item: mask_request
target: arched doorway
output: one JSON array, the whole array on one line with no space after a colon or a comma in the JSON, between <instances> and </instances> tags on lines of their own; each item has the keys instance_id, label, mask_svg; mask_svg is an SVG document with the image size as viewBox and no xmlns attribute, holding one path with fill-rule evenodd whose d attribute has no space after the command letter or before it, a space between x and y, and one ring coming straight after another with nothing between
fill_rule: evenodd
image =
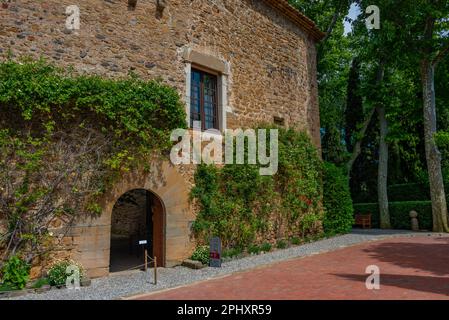
<instances>
[{"instance_id":1,"label":"arched doorway","mask_svg":"<svg viewBox=\"0 0 449 320\"><path fill-rule=\"evenodd\" d=\"M150 191L159 201L154 202L159 206L160 215L162 222L162 227L157 229L153 225L153 230L162 233L159 249L155 247L154 254L162 254L162 259L157 255L158 265L165 267L172 267L180 264L191 255L195 247L195 242L191 233L192 223L195 219L195 213L191 204L189 195L193 178L189 171L180 173L176 167L168 161L155 158L145 169L136 169L122 174L113 186L107 190L101 200L102 212L99 216L83 218L77 221L71 232L76 250L73 250L73 259L83 264L89 276L95 278L110 275L111 227L113 220L113 209L119 198L129 191L137 189L144 189Z\"/></svg>"},{"instance_id":2,"label":"arched doorway","mask_svg":"<svg viewBox=\"0 0 449 320\"><path fill-rule=\"evenodd\" d=\"M132 269L144 264L144 249L146 248L150 257L158 257L158 266L164 266L164 229L165 223L164 219L165 215L163 203L155 194L145 189L133 189L123 194L116 202L112 210L111 225L110 255L109 272L117 272ZM138 244L145 240L147 244Z\"/></svg>"}]
</instances>

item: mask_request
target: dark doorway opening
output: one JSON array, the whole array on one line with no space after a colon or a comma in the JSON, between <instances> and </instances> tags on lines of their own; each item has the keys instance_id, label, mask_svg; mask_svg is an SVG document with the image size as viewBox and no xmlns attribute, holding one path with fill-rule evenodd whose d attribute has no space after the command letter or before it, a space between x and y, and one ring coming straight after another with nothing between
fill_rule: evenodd
<instances>
[{"instance_id":1,"label":"dark doorway opening","mask_svg":"<svg viewBox=\"0 0 449 320\"><path fill-rule=\"evenodd\" d=\"M163 234L164 218L162 201L151 192L144 189L137 189L126 192L118 199L112 210L111 231L110 260L110 272L116 272L143 268L144 260L144 249L146 248L150 257L158 256L158 265L163 265L164 258L163 253ZM147 244L139 244L145 240Z\"/></svg>"}]
</instances>

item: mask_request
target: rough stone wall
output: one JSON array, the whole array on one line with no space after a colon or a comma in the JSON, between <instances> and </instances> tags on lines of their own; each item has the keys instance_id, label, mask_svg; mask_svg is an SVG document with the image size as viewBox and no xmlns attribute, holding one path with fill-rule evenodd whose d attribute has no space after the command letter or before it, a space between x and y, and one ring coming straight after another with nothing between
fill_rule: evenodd
<instances>
[{"instance_id":1,"label":"rough stone wall","mask_svg":"<svg viewBox=\"0 0 449 320\"><path fill-rule=\"evenodd\" d=\"M81 22L79 31L70 33L65 29L66 7L75 3L70 0L35 1L31 0L13 0L6 9L1 7L0 32L0 53L4 59L10 51L14 57L29 55L37 58L42 56L62 66L72 65L76 71L94 73L112 77L124 76L131 71L145 78L160 78L168 84L178 88L181 95L185 97L186 88L185 63L181 54L187 47L219 58L229 63L230 68L228 97L229 103L228 128L247 127L256 122L273 122L273 116L284 118L287 125L309 131L314 137L315 143L319 144L319 123L315 71L315 48L313 40L280 13L276 12L262 1L229 0L202 1L170 0L162 15L158 17L155 0L138 1L134 11L128 11L126 0L101 0L79 1Z\"/></svg>"},{"instance_id":2,"label":"rough stone wall","mask_svg":"<svg viewBox=\"0 0 449 320\"><path fill-rule=\"evenodd\" d=\"M131 201L119 201L114 205L111 224L111 234L115 235L128 236L139 234L145 234L144 230L146 225L146 191L141 189L128 192L127 195L132 196Z\"/></svg>"},{"instance_id":3,"label":"rough stone wall","mask_svg":"<svg viewBox=\"0 0 449 320\"><path fill-rule=\"evenodd\" d=\"M229 65L227 102L227 128L249 127L256 122L273 122L274 117L283 118L287 126L309 131L316 145L320 145L316 74L316 56L314 40L293 23L260 0L169 0L161 16L157 13L156 0L138 1L134 11L127 10L127 0L91 0L74 2L70 0L12 0L8 6L0 6L0 59L6 59L9 55L15 59L25 56L36 58L44 57L62 67L72 66L76 73L87 73L116 78L132 72L146 79L159 79L177 89L183 99L187 99L186 90L186 62L183 54L188 48L217 58ZM67 249L66 254L81 258L94 277L107 274L109 254L111 218L110 211L121 192L127 192L126 188L154 188L154 184L146 180L138 184L133 181L124 183L105 202L105 214L95 221L81 222L75 230L63 239ZM180 175L169 172L168 176L183 177L186 188L182 187L182 192L168 186L160 187L167 213L166 249L170 265L188 257L194 245L189 241L189 223L193 219L192 208L187 208L188 189L192 184L194 167L180 167L175 169ZM66 6L77 4L80 9L81 19L80 29L75 32L66 31Z\"/></svg>"}]
</instances>

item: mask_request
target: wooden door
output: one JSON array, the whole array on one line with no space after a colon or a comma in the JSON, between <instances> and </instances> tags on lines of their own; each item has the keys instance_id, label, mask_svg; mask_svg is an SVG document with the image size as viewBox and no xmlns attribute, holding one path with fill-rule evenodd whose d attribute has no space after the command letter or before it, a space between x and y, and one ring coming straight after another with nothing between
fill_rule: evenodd
<instances>
[{"instance_id":1,"label":"wooden door","mask_svg":"<svg viewBox=\"0 0 449 320\"><path fill-rule=\"evenodd\" d=\"M165 228L164 217L165 217L163 205L159 199L156 196L152 195L152 211L153 237L152 241L153 245L153 256L157 257L158 264L159 268L165 266L164 242Z\"/></svg>"}]
</instances>

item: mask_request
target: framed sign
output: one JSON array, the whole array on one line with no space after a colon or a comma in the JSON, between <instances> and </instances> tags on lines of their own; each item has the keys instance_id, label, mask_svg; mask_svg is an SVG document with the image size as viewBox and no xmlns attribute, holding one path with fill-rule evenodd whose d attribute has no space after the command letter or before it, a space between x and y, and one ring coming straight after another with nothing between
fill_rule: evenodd
<instances>
[{"instance_id":1,"label":"framed sign","mask_svg":"<svg viewBox=\"0 0 449 320\"><path fill-rule=\"evenodd\" d=\"M218 268L221 267L221 240L219 237L215 237L210 240L210 264L209 262L210 267L214 267Z\"/></svg>"}]
</instances>

